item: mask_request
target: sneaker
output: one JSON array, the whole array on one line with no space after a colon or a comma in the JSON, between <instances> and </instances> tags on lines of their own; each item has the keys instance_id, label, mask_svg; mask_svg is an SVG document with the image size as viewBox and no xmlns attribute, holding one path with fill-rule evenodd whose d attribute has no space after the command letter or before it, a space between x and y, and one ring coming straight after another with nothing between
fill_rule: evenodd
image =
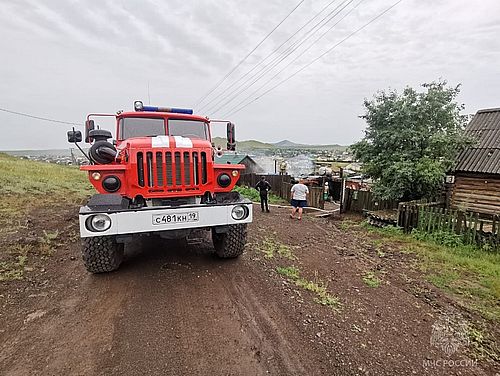
<instances>
[{"instance_id":1,"label":"sneaker","mask_svg":"<svg viewBox=\"0 0 500 376\"><path fill-rule=\"evenodd\" d=\"M266 210L267 213L270 213L270 210Z\"/></svg>"}]
</instances>

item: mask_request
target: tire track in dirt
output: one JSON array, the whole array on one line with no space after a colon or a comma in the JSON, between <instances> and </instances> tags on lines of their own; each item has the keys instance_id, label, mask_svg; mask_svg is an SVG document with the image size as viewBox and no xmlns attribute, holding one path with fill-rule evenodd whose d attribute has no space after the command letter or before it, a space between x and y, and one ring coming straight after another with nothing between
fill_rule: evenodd
<instances>
[{"instance_id":1,"label":"tire track in dirt","mask_svg":"<svg viewBox=\"0 0 500 376\"><path fill-rule=\"evenodd\" d=\"M129 289L123 287L128 283L116 275L96 276L85 274L77 287L68 284L74 277L70 271L62 277L60 295L46 297L39 302L37 310L16 322L11 324L19 326L16 335L3 339L2 354L0 358L2 373L6 375L37 375L90 374L94 373L97 360L105 354L111 346L113 335L113 322ZM65 284L62 278L67 278Z\"/></svg>"},{"instance_id":2,"label":"tire track in dirt","mask_svg":"<svg viewBox=\"0 0 500 376\"><path fill-rule=\"evenodd\" d=\"M263 306L253 291L250 285L245 282L242 275L238 272L226 286L227 291L233 303L237 309L242 324L242 328L258 346L256 350L262 360L267 361L271 374L280 375L303 375L308 374L298 359L296 349L292 346L269 313L267 308Z\"/></svg>"}]
</instances>

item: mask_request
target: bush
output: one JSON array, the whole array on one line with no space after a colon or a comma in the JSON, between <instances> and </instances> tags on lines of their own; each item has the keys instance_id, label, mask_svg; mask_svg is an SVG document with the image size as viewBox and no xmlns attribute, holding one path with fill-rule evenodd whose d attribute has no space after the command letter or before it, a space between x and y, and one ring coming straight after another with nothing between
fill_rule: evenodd
<instances>
[{"instance_id":1,"label":"bush","mask_svg":"<svg viewBox=\"0 0 500 376\"><path fill-rule=\"evenodd\" d=\"M462 238L462 236L451 232L443 231L438 231L431 233L420 231L414 229L411 234L415 239L420 240L424 240L431 241L438 244L453 248L459 247L464 245Z\"/></svg>"},{"instance_id":2,"label":"bush","mask_svg":"<svg viewBox=\"0 0 500 376\"><path fill-rule=\"evenodd\" d=\"M253 188L246 186L235 186L232 190L239 193L244 197L249 199L254 202L260 202L260 195L258 191L254 188ZM276 195L271 192L269 195L268 199L269 203L276 204L283 204L284 200L280 197Z\"/></svg>"}]
</instances>

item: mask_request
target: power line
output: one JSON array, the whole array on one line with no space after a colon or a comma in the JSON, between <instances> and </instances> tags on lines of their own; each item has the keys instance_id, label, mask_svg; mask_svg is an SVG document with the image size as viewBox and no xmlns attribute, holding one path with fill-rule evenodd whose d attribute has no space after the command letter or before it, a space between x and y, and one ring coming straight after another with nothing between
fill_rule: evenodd
<instances>
[{"instance_id":1,"label":"power line","mask_svg":"<svg viewBox=\"0 0 500 376\"><path fill-rule=\"evenodd\" d=\"M0 112L1 111L17 115L35 119L40 120L57 123L71 125L81 126L81 124L73 122L70 122L46 118L33 115L14 111L2 108L0 108Z\"/></svg>"},{"instance_id":2,"label":"power line","mask_svg":"<svg viewBox=\"0 0 500 376\"><path fill-rule=\"evenodd\" d=\"M302 46L306 42L327 24L336 17L355 0L346 0L340 4L326 16L315 25L305 34L303 39L298 41L291 46L282 57L278 56L278 58L273 60L270 64L266 66L254 75L248 79L241 85L230 93L228 95L225 102L215 110L215 113L219 111L255 84L267 74L279 65ZM293 60L294 61L304 53L311 48L314 44L352 12L353 9L357 7L358 3L354 8L349 11L338 21L328 29L308 47ZM231 99L230 95L236 91L238 91ZM269 79L264 85L260 87L257 91L268 83ZM219 105L223 100L217 102ZM249 81L250 84L244 87ZM286 67L290 65L290 63L286 65ZM256 78L251 82L250 81L254 78ZM275 74L271 80L276 76Z\"/></svg>"},{"instance_id":3,"label":"power line","mask_svg":"<svg viewBox=\"0 0 500 376\"><path fill-rule=\"evenodd\" d=\"M212 89L196 102L195 106L202 103L209 95L213 92L241 65L252 53L256 51L259 46L266 40L267 40L274 31L294 12L305 0L301 0L286 16L283 20L282 20L262 39L243 59L223 77Z\"/></svg>"},{"instance_id":4,"label":"power line","mask_svg":"<svg viewBox=\"0 0 500 376\"><path fill-rule=\"evenodd\" d=\"M259 66L275 53L296 35L301 31L316 18L322 13L332 4L337 0L333 0L325 6L315 15L311 18L297 30L289 37L276 48L272 51L264 58L257 63L253 68L248 71L237 80L230 85L226 90L230 88L238 83L252 72ZM223 95L228 93L225 91L221 91L220 93L204 105L199 108L199 111L201 111ZM285 53L288 49L287 50L282 53Z\"/></svg>"},{"instance_id":5,"label":"power line","mask_svg":"<svg viewBox=\"0 0 500 376\"><path fill-rule=\"evenodd\" d=\"M365 24L353 32L336 44L304 66L286 78L262 93L251 101L231 112L226 116L231 116L247 107L249 105L261 98L296 75L320 59L331 52L337 47L368 26L384 15L404 0L399 0Z\"/></svg>"},{"instance_id":6,"label":"power line","mask_svg":"<svg viewBox=\"0 0 500 376\"><path fill-rule=\"evenodd\" d=\"M347 12L336 22L327 29L307 47L303 50L276 73L250 94L239 102L231 107L228 111L230 112L241 105L243 103L264 88L268 83L272 81L308 51L320 40L336 26L341 22L361 4L365 0L360 0L356 5ZM264 76L262 74L258 79L253 81L247 88L247 89L255 84L258 80ZM353 1L351 0L342 10ZM220 106L222 107L217 110L219 110L224 106ZM234 97L231 101L235 99ZM229 103L230 101L226 102Z\"/></svg>"},{"instance_id":7,"label":"power line","mask_svg":"<svg viewBox=\"0 0 500 376\"><path fill-rule=\"evenodd\" d=\"M324 26L333 19L354 0L344 0L313 26L303 35L296 41L291 44L284 52L272 59L270 63L264 66L229 93L225 93L225 97L212 106L210 110L215 110L217 112L234 100L240 95L247 90L285 60L305 43Z\"/></svg>"}]
</instances>

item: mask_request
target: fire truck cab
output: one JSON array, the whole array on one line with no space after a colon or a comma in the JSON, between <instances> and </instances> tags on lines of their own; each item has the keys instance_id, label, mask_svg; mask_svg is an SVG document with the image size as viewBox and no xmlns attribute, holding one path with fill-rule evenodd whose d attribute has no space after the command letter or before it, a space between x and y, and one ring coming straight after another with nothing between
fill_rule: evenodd
<instances>
[{"instance_id":1,"label":"fire truck cab","mask_svg":"<svg viewBox=\"0 0 500 376\"><path fill-rule=\"evenodd\" d=\"M155 234L168 239L188 237L193 231L204 229L211 232L215 253L222 258L234 258L242 254L246 241L246 225L252 221L252 203L232 190L245 166L214 163L215 154L220 152L212 143L210 119L192 114L192 110L184 109L146 106L138 100L134 104L135 111L112 114L88 114L85 126L85 142L91 144L88 153L89 164L81 167L98 193L91 197L87 204L80 208L79 218L83 260L87 270L93 273L109 272L118 268L122 261L125 243L132 241L138 235ZM110 142L111 132L96 127L95 118L112 116L116 118L116 139ZM227 125L228 151L235 150L234 123L224 121ZM77 144L82 140L82 133L74 130L68 132L68 141Z\"/></svg>"}]
</instances>

